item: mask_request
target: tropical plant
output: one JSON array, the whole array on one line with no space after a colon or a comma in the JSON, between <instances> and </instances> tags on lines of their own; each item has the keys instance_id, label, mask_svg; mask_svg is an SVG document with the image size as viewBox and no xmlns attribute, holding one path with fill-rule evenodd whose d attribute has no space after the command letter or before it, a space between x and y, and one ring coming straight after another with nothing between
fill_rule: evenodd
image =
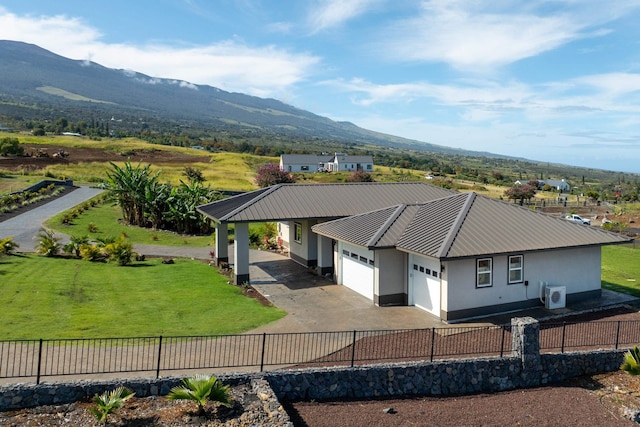
<instances>
[{"instance_id":1,"label":"tropical plant","mask_svg":"<svg viewBox=\"0 0 640 427\"><path fill-rule=\"evenodd\" d=\"M104 422L106 423L108 415L114 412L116 408L121 408L127 400L133 397L136 393L125 387L121 386L109 392L106 391L100 395L96 395L94 398L94 403L96 406L91 408L91 411L99 422Z\"/></svg>"},{"instance_id":2,"label":"tropical plant","mask_svg":"<svg viewBox=\"0 0 640 427\"><path fill-rule=\"evenodd\" d=\"M620 367L620 369L630 374L635 376L640 374L640 350L638 346L634 346L634 348L625 353L624 357L623 362Z\"/></svg>"},{"instance_id":3,"label":"tropical plant","mask_svg":"<svg viewBox=\"0 0 640 427\"><path fill-rule=\"evenodd\" d=\"M88 244L84 244L80 246L80 256L83 260L95 262L96 261L102 261L105 259L105 255L102 250L102 246Z\"/></svg>"},{"instance_id":4,"label":"tropical plant","mask_svg":"<svg viewBox=\"0 0 640 427\"><path fill-rule=\"evenodd\" d=\"M71 236L69 242L63 246L63 250L65 253L72 254L79 259L81 255L80 252L81 246L89 243L89 237L86 235L82 236Z\"/></svg>"},{"instance_id":5,"label":"tropical plant","mask_svg":"<svg viewBox=\"0 0 640 427\"><path fill-rule=\"evenodd\" d=\"M152 174L150 170L150 163L142 167L140 163L134 167L127 161L122 168L111 162L111 170L107 172L107 180L106 184L110 194L117 200L121 208L125 222L132 225L145 226L145 221L146 189L157 181L160 170Z\"/></svg>"},{"instance_id":6,"label":"tropical plant","mask_svg":"<svg viewBox=\"0 0 640 427\"><path fill-rule=\"evenodd\" d=\"M189 400L196 403L200 414L204 414L204 408L209 400L210 401L229 407L231 404L232 399L229 386L224 384L213 375L197 374L190 377L182 378L183 385L174 387L167 396L167 399L174 400Z\"/></svg>"},{"instance_id":7,"label":"tropical plant","mask_svg":"<svg viewBox=\"0 0 640 427\"><path fill-rule=\"evenodd\" d=\"M131 243L124 241L124 238L119 238L116 242L110 243L105 245L103 249L106 255L108 260L116 263L121 266L128 265L131 263L133 255L133 247Z\"/></svg>"},{"instance_id":8,"label":"tropical plant","mask_svg":"<svg viewBox=\"0 0 640 427\"><path fill-rule=\"evenodd\" d=\"M37 253L48 257L52 257L58 255L61 249L60 238L55 236L55 231L43 228L42 228L36 237L38 241L36 248Z\"/></svg>"},{"instance_id":9,"label":"tropical plant","mask_svg":"<svg viewBox=\"0 0 640 427\"><path fill-rule=\"evenodd\" d=\"M12 253L15 249L19 247L19 244L14 241L12 236L11 236L4 238L0 239L0 255L6 255Z\"/></svg>"},{"instance_id":10,"label":"tropical plant","mask_svg":"<svg viewBox=\"0 0 640 427\"><path fill-rule=\"evenodd\" d=\"M197 206L222 198L220 193L205 186L200 181L190 181L188 184L181 180L181 186L172 189L167 202L169 209L165 215L165 219L171 222L177 231L184 234L195 234L208 232L209 226L203 215L199 214L196 210Z\"/></svg>"}]
</instances>

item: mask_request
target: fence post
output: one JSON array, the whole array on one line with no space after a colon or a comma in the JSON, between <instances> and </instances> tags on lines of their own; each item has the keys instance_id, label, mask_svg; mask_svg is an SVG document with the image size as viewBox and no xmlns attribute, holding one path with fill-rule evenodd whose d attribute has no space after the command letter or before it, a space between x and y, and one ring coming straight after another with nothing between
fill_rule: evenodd
<instances>
[{"instance_id":1,"label":"fence post","mask_svg":"<svg viewBox=\"0 0 640 427\"><path fill-rule=\"evenodd\" d=\"M352 346L351 363L351 367L355 366L354 365L355 356L356 338L357 331L355 330L353 331Z\"/></svg>"},{"instance_id":2,"label":"fence post","mask_svg":"<svg viewBox=\"0 0 640 427\"><path fill-rule=\"evenodd\" d=\"M435 332L435 328L436 327L432 328L431 341L430 357L430 361L433 361L434 354L434 350Z\"/></svg>"},{"instance_id":3,"label":"fence post","mask_svg":"<svg viewBox=\"0 0 640 427\"><path fill-rule=\"evenodd\" d=\"M617 330L616 335L615 348L617 351L619 344L619 340L620 326L621 322L619 319L617 322Z\"/></svg>"},{"instance_id":4,"label":"fence post","mask_svg":"<svg viewBox=\"0 0 640 427\"><path fill-rule=\"evenodd\" d=\"M162 342L163 338L162 336L159 336L158 355L157 361L156 378L159 378L159 376L161 360Z\"/></svg>"},{"instance_id":5,"label":"fence post","mask_svg":"<svg viewBox=\"0 0 640 427\"><path fill-rule=\"evenodd\" d=\"M43 339L39 339L38 361L37 371L37 375L36 384L40 384L41 370L42 353L43 343Z\"/></svg>"},{"instance_id":6,"label":"fence post","mask_svg":"<svg viewBox=\"0 0 640 427\"><path fill-rule=\"evenodd\" d=\"M260 372L262 372L264 367L264 360L266 348L266 333L263 333L262 346L261 358L260 367Z\"/></svg>"},{"instance_id":7,"label":"fence post","mask_svg":"<svg viewBox=\"0 0 640 427\"><path fill-rule=\"evenodd\" d=\"M562 334L561 349L561 353L564 353L565 338L566 322L563 322Z\"/></svg>"},{"instance_id":8,"label":"fence post","mask_svg":"<svg viewBox=\"0 0 640 427\"><path fill-rule=\"evenodd\" d=\"M500 356L502 359L504 352L504 345L506 329L506 325L503 325L502 328L501 344L500 349Z\"/></svg>"}]
</instances>

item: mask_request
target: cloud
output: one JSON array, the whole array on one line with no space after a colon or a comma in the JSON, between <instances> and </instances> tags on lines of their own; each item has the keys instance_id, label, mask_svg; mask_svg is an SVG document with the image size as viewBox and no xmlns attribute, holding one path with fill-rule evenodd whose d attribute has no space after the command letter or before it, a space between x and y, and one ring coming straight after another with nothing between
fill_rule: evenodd
<instances>
[{"instance_id":1,"label":"cloud","mask_svg":"<svg viewBox=\"0 0 640 427\"><path fill-rule=\"evenodd\" d=\"M18 16L0 8L0 39L15 40L32 43L61 55L74 59L87 58L106 67L131 69L154 77L171 78L218 87L228 91L236 91L254 95L275 97L287 92L290 87L306 79L319 65L321 59L311 54L290 52L272 45L262 46L250 46L234 40L228 40L206 45L190 46L159 44L143 44L107 43L103 41L101 33L80 19L62 15L52 16Z\"/></svg>"},{"instance_id":2,"label":"cloud","mask_svg":"<svg viewBox=\"0 0 640 427\"><path fill-rule=\"evenodd\" d=\"M310 10L308 18L311 33L316 33L334 27L341 25L350 20L368 11L371 7L380 2L379 0L322 0L320 4Z\"/></svg>"},{"instance_id":3,"label":"cloud","mask_svg":"<svg viewBox=\"0 0 640 427\"><path fill-rule=\"evenodd\" d=\"M600 3L592 0L577 2L569 0L556 2L556 10L552 3L541 1L521 2L517 0L506 0L498 2L487 0L432 0L422 2L422 7L416 17L396 22L388 27L374 47L383 49L386 56L395 60L426 62L442 62L460 70L476 72L486 72L557 48L575 40L608 34L610 30L596 27L619 17L638 4L623 2L603 11Z\"/></svg>"}]
</instances>

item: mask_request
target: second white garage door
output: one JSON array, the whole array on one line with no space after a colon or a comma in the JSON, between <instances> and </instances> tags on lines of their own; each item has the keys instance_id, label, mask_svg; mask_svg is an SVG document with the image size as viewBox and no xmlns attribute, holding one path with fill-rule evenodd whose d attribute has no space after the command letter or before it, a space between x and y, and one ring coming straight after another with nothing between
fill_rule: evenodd
<instances>
[{"instance_id":1,"label":"second white garage door","mask_svg":"<svg viewBox=\"0 0 640 427\"><path fill-rule=\"evenodd\" d=\"M342 261L342 284L364 296L372 300L374 296L374 281L373 252L366 249L348 245L343 245L341 253Z\"/></svg>"}]
</instances>

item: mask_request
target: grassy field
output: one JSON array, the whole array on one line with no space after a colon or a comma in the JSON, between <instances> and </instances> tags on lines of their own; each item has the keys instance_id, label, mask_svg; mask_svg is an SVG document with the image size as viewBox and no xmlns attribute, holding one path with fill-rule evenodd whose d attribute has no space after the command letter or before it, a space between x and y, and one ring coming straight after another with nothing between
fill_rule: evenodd
<instances>
[{"instance_id":1,"label":"grassy field","mask_svg":"<svg viewBox=\"0 0 640 427\"><path fill-rule=\"evenodd\" d=\"M65 213L61 213L47 221L44 225L60 233L75 236L82 236L87 235L91 239L103 237L116 237L124 235L131 242L135 244L150 244L168 246L182 246L197 247L214 246L214 236L187 236L171 232L124 225L117 220L122 216L120 207L109 203L105 203L84 212L70 224L62 224L61 219ZM98 229L93 232L89 232L89 224L94 224Z\"/></svg>"},{"instance_id":2,"label":"grassy field","mask_svg":"<svg viewBox=\"0 0 640 427\"><path fill-rule=\"evenodd\" d=\"M603 288L629 294L640 297L640 246L623 245L625 246L609 246L603 247L602 254L602 284Z\"/></svg>"},{"instance_id":3,"label":"grassy field","mask_svg":"<svg viewBox=\"0 0 640 427\"><path fill-rule=\"evenodd\" d=\"M283 317L285 313L277 308L263 306L256 300L243 296L240 288L227 284L228 278L207 265L197 261L179 259L172 265L161 264L160 259L152 259L126 267L103 263L92 263L87 261L30 256L6 256L0 259L0 276L2 280L0 291L0 339L116 337L171 335L230 334L243 332Z\"/></svg>"}]
</instances>

